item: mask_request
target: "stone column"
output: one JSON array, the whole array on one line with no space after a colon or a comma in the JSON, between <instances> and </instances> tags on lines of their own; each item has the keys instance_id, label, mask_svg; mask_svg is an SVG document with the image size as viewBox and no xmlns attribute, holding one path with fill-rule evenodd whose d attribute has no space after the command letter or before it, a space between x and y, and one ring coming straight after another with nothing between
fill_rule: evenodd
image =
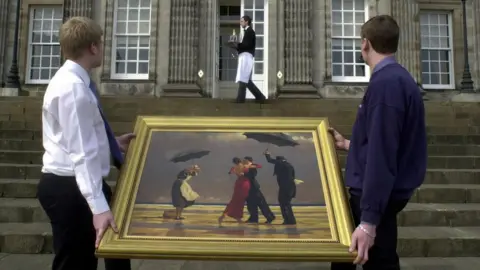
<instances>
[{"instance_id":1,"label":"stone column","mask_svg":"<svg viewBox=\"0 0 480 270\"><path fill-rule=\"evenodd\" d=\"M477 0L470 0L467 5L467 25L469 48L469 63L470 65L472 78L474 82L474 86L478 93L480 90L480 2Z\"/></svg>"},{"instance_id":2,"label":"stone column","mask_svg":"<svg viewBox=\"0 0 480 270\"><path fill-rule=\"evenodd\" d=\"M325 41L327 37L326 32L326 18L325 13L327 12L325 2L330 0L313 0L312 11L312 28L315 32L313 33L312 52L313 59L312 68L312 80L313 86L317 89L321 89L323 86L326 73L325 57L326 53L326 43Z\"/></svg>"},{"instance_id":3,"label":"stone column","mask_svg":"<svg viewBox=\"0 0 480 270\"><path fill-rule=\"evenodd\" d=\"M392 11L391 6L391 0L376 0L376 11L377 15L391 15Z\"/></svg>"},{"instance_id":4,"label":"stone column","mask_svg":"<svg viewBox=\"0 0 480 270\"><path fill-rule=\"evenodd\" d=\"M218 77L218 68L217 64L218 60L217 54L218 40L218 34L219 28L218 23L219 19L218 8L218 0L203 0L201 3L200 25L199 34L200 40L199 47L200 55L199 53L198 69L203 72L203 76L199 76L201 86L205 95L213 97L217 97Z\"/></svg>"},{"instance_id":5,"label":"stone column","mask_svg":"<svg viewBox=\"0 0 480 270\"><path fill-rule=\"evenodd\" d=\"M180 95L181 96L198 95L200 91L198 83L198 75L199 67L198 63L199 51L199 37L200 9L201 7L200 0L172 0L171 5L170 40L169 62L168 83L163 89L165 95L174 96Z\"/></svg>"},{"instance_id":6,"label":"stone column","mask_svg":"<svg viewBox=\"0 0 480 270\"><path fill-rule=\"evenodd\" d=\"M391 9L392 15L398 23L401 31L400 36L399 48L396 56L398 61L410 72L417 82L421 83L420 42L420 27L418 15L419 11L417 0L391 0L392 2Z\"/></svg>"},{"instance_id":7,"label":"stone column","mask_svg":"<svg viewBox=\"0 0 480 270\"><path fill-rule=\"evenodd\" d=\"M156 84L155 95L159 96L163 95L163 86L167 85L168 83L169 59L164 55L169 52L170 44L170 24L171 0L164 0L158 2L157 25L157 37L155 37L157 44L156 49Z\"/></svg>"},{"instance_id":8,"label":"stone column","mask_svg":"<svg viewBox=\"0 0 480 270\"><path fill-rule=\"evenodd\" d=\"M270 0L267 7L268 37L268 49L267 51L268 55L268 59L267 63L268 67L264 67L264 70L267 70L267 79L266 77L268 88L268 98L274 98L277 94L277 87L278 81L277 74L279 70L278 61L278 45L281 41L278 36L279 27L278 22L282 19L277 16L280 15L278 6L281 5L280 1Z\"/></svg>"},{"instance_id":9,"label":"stone column","mask_svg":"<svg viewBox=\"0 0 480 270\"><path fill-rule=\"evenodd\" d=\"M92 8L93 4L93 0L64 0L64 20L66 20L71 17L79 16L92 18L93 16Z\"/></svg>"},{"instance_id":10,"label":"stone column","mask_svg":"<svg viewBox=\"0 0 480 270\"><path fill-rule=\"evenodd\" d=\"M4 65L9 65L11 62L6 61L9 60L5 56L6 51L8 43L7 44L8 30L8 22L9 4L9 0L0 0L0 59L3 59L0 62L0 73L1 83L2 83L1 87L3 87L6 80L5 70L8 70L9 66L7 67Z\"/></svg>"},{"instance_id":11,"label":"stone column","mask_svg":"<svg viewBox=\"0 0 480 270\"><path fill-rule=\"evenodd\" d=\"M319 25L312 25L313 7L314 0L284 0L284 69L283 73L284 79L284 85L280 90L280 95L284 96L288 95L296 98L317 96L317 90L312 86L313 55L312 50L313 42L311 29L318 29Z\"/></svg>"}]
</instances>

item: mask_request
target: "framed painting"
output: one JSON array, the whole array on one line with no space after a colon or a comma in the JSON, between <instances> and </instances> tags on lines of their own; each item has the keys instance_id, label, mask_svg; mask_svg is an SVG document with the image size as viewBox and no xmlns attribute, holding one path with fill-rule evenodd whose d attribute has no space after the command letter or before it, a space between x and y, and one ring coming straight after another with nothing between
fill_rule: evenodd
<instances>
[{"instance_id":1,"label":"framed painting","mask_svg":"<svg viewBox=\"0 0 480 270\"><path fill-rule=\"evenodd\" d=\"M312 261L353 261L354 255L348 252L353 224L333 140L328 132L328 119L322 118L154 117L139 116L135 126L136 139L132 141L126 157L126 163L120 174L112 209L119 229L118 235L111 230L107 231L97 251L98 257L206 260Z\"/></svg>"}]
</instances>

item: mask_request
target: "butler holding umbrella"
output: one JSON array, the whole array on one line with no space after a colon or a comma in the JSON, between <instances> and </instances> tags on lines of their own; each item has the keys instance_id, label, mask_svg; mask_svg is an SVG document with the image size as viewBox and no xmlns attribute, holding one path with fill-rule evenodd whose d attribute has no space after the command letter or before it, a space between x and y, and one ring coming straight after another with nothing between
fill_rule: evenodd
<instances>
[{"instance_id":1,"label":"butler holding umbrella","mask_svg":"<svg viewBox=\"0 0 480 270\"><path fill-rule=\"evenodd\" d=\"M291 203L296 196L296 185L304 181L295 179L295 170L292 164L286 160L286 158L282 156L278 156L274 159L266 149L264 153L266 161L274 165L274 174L277 178L277 182L279 187L278 194L278 200L280 207L282 216L284 220L283 225L296 225L296 220ZM266 143L275 145L279 147L287 147L285 146L294 147L299 145L292 137L284 133L260 133L248 132L243 134L245 136L249 139L255 140L261 143Z\"/></svg>"},{"instance_id":2,"label":"butler holding umbrella","mask_svg":"<svg viewBox=\"0 0 480 270\"><path fill-rule=\"evenodd\" d=\"M255 32L251 26L252 20L249 16L246 15L241 18L240 23L242 30L240 42L235 35L231 37L228 45L238 51L238 63L236 81L239 85L237 94L236 103L244 103L246 98L246 90L248 88L258 102L264 102L266 98L251 79L253 70L256 44L256 36Z\"/></svg>"}]
</instances>

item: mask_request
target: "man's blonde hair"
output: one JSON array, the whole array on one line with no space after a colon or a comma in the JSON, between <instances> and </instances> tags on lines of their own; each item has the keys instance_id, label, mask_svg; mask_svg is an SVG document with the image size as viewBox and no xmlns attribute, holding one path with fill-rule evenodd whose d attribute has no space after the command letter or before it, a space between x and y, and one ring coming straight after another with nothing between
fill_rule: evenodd
<instances>
[{"instance_id":1,"label":"man's blonde hair","mask_svg":"<svg viewBox=\"0 0 480 270\"><path fill-rule=\"evenodd\" d=\"M103 32L100 26L96 22L89 18L85 17L72 17L63 24L60 29L59 38L61 49L64 56L67 59L75 60L81 57L84 50L89 48L92 44L96 45L100 45L101 43Z\"/></svg>"}]
</instances>

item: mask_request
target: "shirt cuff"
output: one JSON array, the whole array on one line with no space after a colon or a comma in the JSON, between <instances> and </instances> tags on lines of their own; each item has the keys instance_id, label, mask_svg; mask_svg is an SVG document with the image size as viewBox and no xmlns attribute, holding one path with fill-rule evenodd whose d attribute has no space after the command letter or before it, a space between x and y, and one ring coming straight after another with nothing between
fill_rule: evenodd
<instances>
[{"instance_id":1,"label":"shirt cuff","mask_svg":"<svg viewBox=\"0 0 480 270\"><path fill-rule=\"evenodd\" d=\"M379 224L381 217L379 213L374 211L363 210L361 216L361 222L364 222L375 226Z\"/></svg>"},{"instance_id":2,"label":"shirt cuff","mask_svg":"<svg viewBox=\"0 0 480 270\"><path fill-rule=\"evenodd\" d=\"M105 212L110 211L110 209L109 204L108 204L104 195L103 193L100 197L88 200L88 204L91 210L93 215L95 215L100 214Z\"/></svg>"}]
</instances>

